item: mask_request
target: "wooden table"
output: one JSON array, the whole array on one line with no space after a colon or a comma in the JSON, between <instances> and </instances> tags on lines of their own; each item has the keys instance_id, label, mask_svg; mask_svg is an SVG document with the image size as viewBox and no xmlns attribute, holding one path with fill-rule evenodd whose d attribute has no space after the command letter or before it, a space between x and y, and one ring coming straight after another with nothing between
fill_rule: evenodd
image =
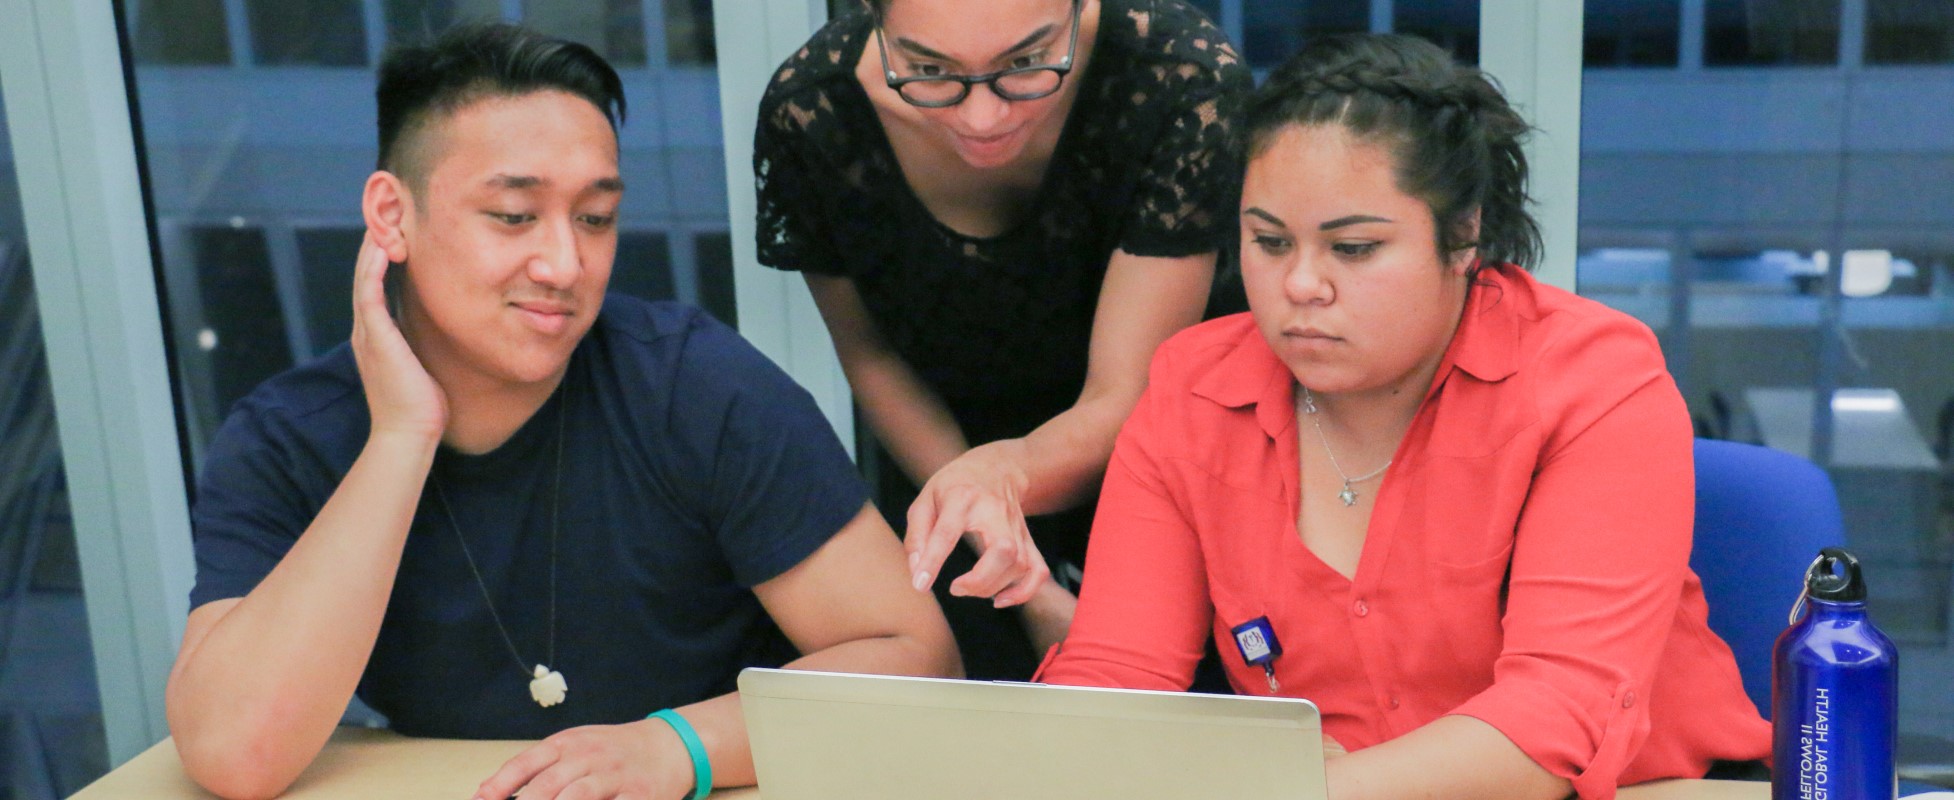
<instances>
[{"instance_id":1,"label":"wooden table","mask_svg":"<svg viewBox=\"0 0 1954 800\"><path fill-rule=\"evenodd\" d=\"M310 798L430 798L441 800L467 800L476 787L504 763L534 742L419 739L404 737L385 730L340 727L322 753L283 797L298 800ZM214 797L191 781L182 768L172 739L166 739L73 796L72 800L204 800ZM714 791L713 799L758 800L758 792L752 789Z\"/></svg>"},{"instance_id":2,"label":"wooden table","mask_svg":"<svg viewBox=\"0 0 1954 800\"><path fill-rule=\"evenodd\" d=\"M283 797L290 798L436 798L442 800L465 800L481 781L530 743L518 741L467 741L406 738L383 730L341 728L319 757ZM183 773L172 740L165 740L75 795L71 800L206 800L212 796L202 791ZM1769 796L1769 784L1724 781L1674 780L1626 788L1618 795L1625 800L1760 800ZM727 800L761 800L758 789L716 790L712 797Z\"/></svg>"}]
</instances>

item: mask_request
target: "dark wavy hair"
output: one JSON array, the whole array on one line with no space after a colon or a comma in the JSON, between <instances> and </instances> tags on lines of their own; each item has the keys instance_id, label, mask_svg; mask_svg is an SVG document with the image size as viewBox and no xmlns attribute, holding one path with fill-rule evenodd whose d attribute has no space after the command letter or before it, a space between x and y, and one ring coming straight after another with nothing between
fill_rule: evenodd
<instances>
[{"instance_id":1,"label":"dark wavy hair","mask_svg":"<svg viewBox=\"0 0 1954 800\"><path fill-rule=\"evenodd\" d=\"M602 57L585 45L549 37L519 26L504 24L472 24L454 28L427 45L391 49L380 66L376 91L379 143L378 168L395 173L417 189L425 186L426 172L432 161L422 150L423 134L433 122L485 97L523 95L540 91L562 91L583 98L604 113L614 132L625 118L625 101L621 78Z\"/></svg>"},{"instance_id":2,"label":"dark wavy hair","mask_svg":"<svg viewBox=\"0 0 1954 800\"><path fill-rule=\"evenodd\" d=\"M1531 128L1504 98L1494 80L1477 69L1455 63L1449 53L1423 39L1401 35L1352 34L1318 39L1274 72L1251 98L1247 112L1250 161L1266 150L1284 127L1338 124L1358 138L1384 146L1393 156L1398 189L1425 202L1432 212L1439 254L1444 258L1475 246L1483 263L1508 262L1530 270L1543 252L1539 227L1527 210L1527 161L1521 143ZM1478 236L1472 237L1471 220L1475 210L1480 216Z\"/></svg>"}]
</instances>

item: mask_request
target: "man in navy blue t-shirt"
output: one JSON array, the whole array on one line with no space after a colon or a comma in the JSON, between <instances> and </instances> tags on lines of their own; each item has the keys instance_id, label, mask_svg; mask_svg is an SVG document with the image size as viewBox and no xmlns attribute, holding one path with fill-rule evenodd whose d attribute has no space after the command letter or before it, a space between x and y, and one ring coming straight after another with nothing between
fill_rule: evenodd
<instances>
[{"instance_id":1,"label":"man in navy blue t-shirt","mask_svg":"<svg viewBox=\"0 0 1954 800\"><path fill-rule=\"evenodd\" d=\"M717 785L751 784L753 773L734 681L742 666L787 664L826 670L946 675L960 670L948 631L929 594L912 589L901 545L871 506L847 456L805 392L730 330L693 309L603 294L614 261L620 182L616 128L624 107L618 75L589 49L506 26L474 27L387 57L379 79L380 165L362 195L368 234L354 270L354 331L349 344L269 381L237 405L210 447L193 516L198 573L188 625L166 698L171 728L188 774L222 796L269 796L285 789L318 753L355 692L405 734L473 738L546 738L484 781L479 796L500 800L526 785L524 797L684 796L695 788L695 768L708 767Z\"/></svg>"}]
</instances>

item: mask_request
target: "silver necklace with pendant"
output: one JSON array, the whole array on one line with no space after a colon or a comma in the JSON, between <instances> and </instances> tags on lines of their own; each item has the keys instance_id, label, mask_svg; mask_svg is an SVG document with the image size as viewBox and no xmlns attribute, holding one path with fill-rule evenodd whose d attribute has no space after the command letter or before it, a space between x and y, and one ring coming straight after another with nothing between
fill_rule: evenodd
<instances>
[{"instance_id":1,"label":"silver necklace with pendant","mask_svg":"<svg viewBox=\"0 0 1954 800\"><path fill-rule=\"evenodd\" d=\"M1361 483L1382 475L1392 462L1388 459L1384 465L1366 474L1353 478L1343 471L1337 461L1333 451L1316 415L1320 412L1313 400L1313 395L1307 387L1300 387L1302 391L1301 398L1302 410L1309 417L1330 462L1342 480L1342 488L1337 497L1347 507L1354 506L1360 497L1353 487L1353 484Z\"/></svg>"},{"instance_id":2,"label":"silver necklace with pendant","mask_svg":"<svg viewBox=\"0 0 1954 800\"><path fill-rule=\"evenodd\" d=\"M438 499L488 609L492 620L523 675L530 678L529 687L531 698L539 705L546 708L562 703L567 696L567 682L562 673L546 665L555 662L554 652L556 619L557 547L564 440L564 420L568 403L567 378L565 388L558 400L556 459L551 514L550 563L550 594L547 662L529 669L500 618L485 582L457 524L439 478L430 474Z\"/></svg>"}]
</instances>

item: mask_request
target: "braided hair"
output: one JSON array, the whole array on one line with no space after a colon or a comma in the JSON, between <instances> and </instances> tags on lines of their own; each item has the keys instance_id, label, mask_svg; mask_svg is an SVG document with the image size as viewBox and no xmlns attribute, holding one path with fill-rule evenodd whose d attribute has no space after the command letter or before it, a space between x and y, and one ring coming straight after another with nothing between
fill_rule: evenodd
<instances>
[{"instance_id":1,"label":"braided hair","mask_svg":"<svg viewBox=\"0 0 1954 800\"><path fill-rule=\"evenodd\" d=\"M1527 210L1527 162L1520 142L1531 128L1507 102L1492 79L1475 68L1457 65L1448 53L1424 39L1400 35L1353 34L1320 38L1271 74L1251 99L1247 110L1250 161L1257 157L1289 126L1339 125L1358 138L1384 146L1393 156L1398 189L1422 200L1432 210L1439 254L1445 258L1475 246L1483 263L1504 262L1531 269L1543 251L1538 225ZM1473 238L1471 224L1473 212L1479 212L1478 236Z\"/></svg>"}]
</instances>

